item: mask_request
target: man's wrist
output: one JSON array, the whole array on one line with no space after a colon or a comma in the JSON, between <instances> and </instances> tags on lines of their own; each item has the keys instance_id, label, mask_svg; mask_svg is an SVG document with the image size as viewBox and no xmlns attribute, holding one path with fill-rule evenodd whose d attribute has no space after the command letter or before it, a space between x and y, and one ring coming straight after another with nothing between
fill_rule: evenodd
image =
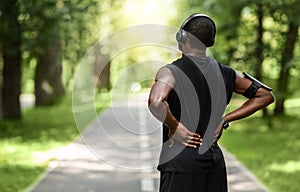
<instances>
[{"instance_id":1,"label":"man's wrist","mask_svg":"<svg viewBox=\"0 0 300 192\"><path fill-rule=\"evenodd\" d=\"M174 131L177 130L177 129L180 124L181 123L177 121L174 121L166 123L165 124L169 129Z\"/></svg>"},{"instance_id":2,"label":"man's wrist","mask_svg":"<svg viewBox=\"0 0 300 192\"><path fill-rule=\"evenodd\" d=\"M229 124L224 118L222 121L222 128L226 130L229 126Z\"/></svg>"}]
</instances>

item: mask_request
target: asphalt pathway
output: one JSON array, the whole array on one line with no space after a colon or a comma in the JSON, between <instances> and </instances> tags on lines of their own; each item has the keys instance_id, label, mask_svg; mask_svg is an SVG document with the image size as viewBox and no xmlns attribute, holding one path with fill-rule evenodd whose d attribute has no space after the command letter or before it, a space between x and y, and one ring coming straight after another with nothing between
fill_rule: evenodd
<instances>
[{"instance_id":1,"label":"asphalt pathway","mask_svg":"<svg viewBox=\"0 0 300 192\"><path fill-rule=\"evenodd\" d=\"M115 102L111 107L106 110L81 133L81 137L66 147L51 152L56 156L56 160L50 163L49 167L45 173L26 191L30 192L131 192L158 192L159 174L156 170L155 166L159 155L159 147L161 144L160 123L155 120L150 114L147 108L147 96L141 94L137 99L126 102ZM268 191L247 169L230 154L225 149L224 151L227 167L229 187L229 192L264 192Z\"/></svg>"}]
</instances>

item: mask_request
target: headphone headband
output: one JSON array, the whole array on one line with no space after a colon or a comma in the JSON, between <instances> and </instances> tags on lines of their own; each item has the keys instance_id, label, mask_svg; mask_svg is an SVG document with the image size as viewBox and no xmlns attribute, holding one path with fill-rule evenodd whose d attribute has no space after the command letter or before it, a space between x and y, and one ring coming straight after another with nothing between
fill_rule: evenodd
<instances>
[{"instance_id":1,"label":"headphone headband","mask_svg":"<svg viewBox=\"0 0 300 192\"><path fill-rule=\"evenodd\" d=\"M186 41L187 37L187 32L183 29L186 25L188 22L197 17L207 18L208 19L212 22L214 30L213 28L213 31L212 38L209 42L207 46L208 47L212 46L214 44L214 40L216 32L216 26L214 22L209 16L204 14L195 13L193 14L186 19L182 24L179 30L176 35L176 39L178 42L182 42L184 43Z\"/></svg>"},{"instance_id":2,"label":"headphone headband","mask_svg":"<svg viewBox=\"0 0 300 192\"><path fill-rule=\"evenodd\" d=\"M186 19L182 24L180 28L181 29L183 29L188 22L193 19L197 17L201 17L206 18L210 20L211 20L215 27L214 21L209 17L210 16L203 14L195 13L193 14Z\"/></svg>"}]
</instances>

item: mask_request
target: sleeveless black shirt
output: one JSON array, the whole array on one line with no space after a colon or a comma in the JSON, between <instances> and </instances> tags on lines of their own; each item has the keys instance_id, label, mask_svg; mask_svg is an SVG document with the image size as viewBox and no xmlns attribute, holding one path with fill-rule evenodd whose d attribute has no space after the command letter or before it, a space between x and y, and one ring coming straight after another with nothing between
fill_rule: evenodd
<instances>
[{"instance_id":1,"label":"sleeveless black shirt","mask_svg":"<svg viewBox=\"0 0 300 192\"><path fill-rule=\"evenodd\" d=\"M226 91L224 98L228 105L235 87L235 71L230 67L223 65L208 57L204 58L199 58L188 56L183 56L183 57L164 67L169 68L174 76L176 81L174 89L168 96L167 101L171 111L175 118L182 123L191 131L200 134L203 139L211 116L211 92L205 77L206 69L208 67L212 67L209 65L217 65L220 70L222 78L223 78ZM214 145L207 151L203 154L198 154L198 148L188 148L176 142L172 148L168 147L169 140L167 127L163 125L163 144L158 167L158 171L187 173L198 174L205 173L224 168L225 164L222 152L218 145Z\"/></svg>"}]
</instances>

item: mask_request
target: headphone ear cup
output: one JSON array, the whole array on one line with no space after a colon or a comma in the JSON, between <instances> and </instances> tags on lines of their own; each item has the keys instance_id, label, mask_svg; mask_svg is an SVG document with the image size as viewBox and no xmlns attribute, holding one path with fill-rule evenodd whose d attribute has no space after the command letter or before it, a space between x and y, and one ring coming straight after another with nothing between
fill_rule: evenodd
<instances>
[{"instance_id":1,"label":"headphone ear cup","mask_svg":"<svg viewBox=\"0 0 300 192\"><path fill-rule=\"evenodd\" d=\"M187 40L187 36L188 38L187 32L183 30L180 31L182 31L181 34L182 35L181 39L184 44Z\"/></svg>"},{"instance_id":2,"label":"headphone ear cup","mask_svg":"<svg viewBox=\"0 0 300 192\"><path fill-rule=\"evenodd\" d=\"M176 40L179 42L185 43L187 39L187 32L181 29L176 33Z\"/></svg>"},{"instance_id":3,"label":"headphone ear cup","mask_svg":"<svg viewBox=\"0 0 300 192\"><path fill-rule=\"evenodd\" d=\"M176 34L176 40L179 42L181 42L181 30L179 30Z\"/></svg>"}]
</instances>

